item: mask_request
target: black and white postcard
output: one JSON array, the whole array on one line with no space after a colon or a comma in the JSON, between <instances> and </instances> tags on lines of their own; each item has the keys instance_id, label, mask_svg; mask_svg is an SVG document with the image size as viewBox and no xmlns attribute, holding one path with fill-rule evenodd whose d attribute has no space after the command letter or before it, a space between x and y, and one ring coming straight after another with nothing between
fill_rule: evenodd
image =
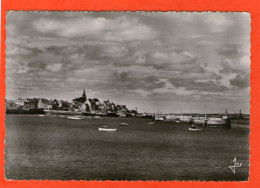
<instances>
[{"instance_id":1,"label":"black and white postcard","mask_svg":"<svg viewBox=\"0 0 260 188\"><path fill-rule=\"evenodd\" d=\"M249 173L250 66L250 14L245 12L142 12L48 11L8 11L6 18L6 68L5 177L9 180L80 180L175 181L248 181Z\"/></svg>"}]
</instances>

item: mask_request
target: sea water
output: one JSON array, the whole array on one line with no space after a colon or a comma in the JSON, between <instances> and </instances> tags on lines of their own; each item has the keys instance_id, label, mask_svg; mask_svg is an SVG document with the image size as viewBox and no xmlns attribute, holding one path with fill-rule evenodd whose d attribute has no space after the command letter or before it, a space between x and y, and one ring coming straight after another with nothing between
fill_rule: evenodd
<instances>
[{"instance_id":1,"label":"sea water","mask_svg":"<svg viewBox=\"0 0 260 188\"><path fill-rule=\"evenodd\" d=\"M231 129L215 128L204 128L204 131L198 132L194 132L188 131L189 125L184 123L164 122L163 121L157 122L153 125L149 125L150 120L146 119L132 118L115 118L71 120L66 117L54 116L47 115L43 116L33 115L6 115L5 162L5 175L6 179L25 180L101 180L180 180L247 181L249 173L249 124L236 122L236 126L233 124ZM98 127L105 126L119 129L115 132L99 132ZM234 158L243 165L235 169L235 173L228 167L233 165ZM121 123L127 123L129 126L120 126Z\"/></svg>"}]
</instances>

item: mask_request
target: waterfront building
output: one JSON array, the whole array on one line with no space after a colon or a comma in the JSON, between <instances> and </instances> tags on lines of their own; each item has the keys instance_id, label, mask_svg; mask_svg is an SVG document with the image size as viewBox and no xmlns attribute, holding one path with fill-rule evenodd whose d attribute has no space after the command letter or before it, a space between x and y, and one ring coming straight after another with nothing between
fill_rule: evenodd
<instances>
[{"instance_id":1,"label":"waterfront building","mask_svg":"<svg viewBox=\"0 0 260 188\"><path fill-rule=\"evenodd\" d=\"M73 105L74 109L77 109L79 111L85 111L87 110L87 106L86 102L87 104L87 99L85 91L85 88L82 95L83 96L73 99Z\"/></svg>"},{"instance_id":2,"label":"waterfront building","mask_svg":"<svg viewBox=\"0 0 260 188\"><path fill-rule=\"evenodd\" d=\"M92 99L90 99L88 100L90 104L90 110L93 114L94 113L98 112L99 104L99 100L96 98Z\"/></svg>"},{"instance_id":3,"label":"waterfront building","mask_svg":"<svg viewBox=\"0 0 260 188\"><path fill-rule=\"evenodd\" d=\"M11 100L6 100L6 106L5 104L6 109L17 109L17 103L16 105L15 101Z\"/></svg>"},{"instance_id":4,"label":"waterfront building","mask_svg":"<svg viewBox=\"0 0 260 188\"><path fill-rule=\"evenodd\" d=\"M15 100L15 104L17 105L17 108L22 108L20 109L24 108L24 107L26 100L27 99L23 99L19 98Z\"/></svg>"},{"instance_id":5,"label":"waterfront building","mask_svg":"<svg viewBox=\"0 0 260 188\"><path fill-rule=\"evenodd\" d=\"M52 110L53 106L52 101L53 100L48 101L47 110Z\"/></svg>"},{"instance_id":6,"label":"waterfront building","mask_svg":"<svg viewBox=\"0 0 260 188\"><path fill-rule=\"evenodd\" d=\"M117 105L117 111L120 113L127 113L128 112L128 108L127 110L126 105Z\"/></svg>"},{"instance_id":7,"label":"waterfront building","mask_svg":"<svg viewBox=\"0 0 260 188\"><path fill-rule=\"evenodd\" d=\"M58 103L58 109L62 109L63 103L62 105L63 101L64 100L59 100Z\"/></svg>"},{"instance_id":8,"label":"waterfront building","mask_svg":"<svg viewBox=\"0 0 260 188\"><path fill-rule=\"evenodd\" d=\"M59 103L57 99L53 99L55 100L52 100L52 110L58 110Z\"/></svg>"},{"instance_id":9,"label":"waterfront building","mask_svg":"<svg viewBox=\"0 0 260 188\"><path fill-rule=\"evenodd\" d=\"M14 101L17 107L17 109L34 109L38 108L38 99L36 98L32 98L22 99L20 98Z\"/></svg>"},{"instance_id":10,"label":"waterfront building","mask_svg":"<svg viewBox=\"0 0 260 188\"><path fill-rule=\"evenodd\" d=\"M85 112L86 111L86 107L85 103L78 103L77 109L79 110L77 111Z\"/></svg>"},{"instance_id":11,"label":"waterfront building","mask_svg":"<svg viewBox=\"0 0 260 188\"><path fill-rule=\"evenodd\" d=\"M107 112L112 110L110 101L109 100L105 100L107 101L104 101L104 111Z\"/></svg>"},{"instance_id":12,"label":"waterfront building","mask_svg":"<svg viewBox=\"0 0 260 188\"><path fill-rule=\"evenodd\" d=\"M111 111L115 111L113 112L117 111L116 106L113 102L110 104L110 107Z\"/></svg>"},{"instance_id":13,"label":"waterfront building","mask_svg":"<svg viewBox=\"0 0 260 188\"><path fill-rule=\"evenodd\" d=\"M85 105L86 107L86 111L89 112L90 112L90 106L86 101Z\"/></svg>"},{"instance_id":14,"label":"waterfront building","mask_svg":"<svg viewBox=\"0 0 260 188\"><path fill-rule=\"evenodd\" d=\"M105 104L101 102L99 102L98 105L98 111L103 113L107 112L105 110Z\"/></svg>"},{"instance_id":15,"label":"waterfront building","mask_svg":"<svg viewBox=\"0 0 260 188\"><path fill-rule=\"evenodd\" d=\"M136 117L138 113L137 112L136 110L130 110L129 113L130 116L135 117Z\"/></svg>"},{"instance_id":16,"label":"waterfront building","mask_svg":"<svg viewBox=\"0 0 260 188\"><path fill-rule=\"evenodd\" d=\"M101 113L105 114L110 113L115 113L121 114L125 116L126 114L134 116L137 112L133 110L134 111L129 111L126 106L127 105L116 105L115 103L111 102L108 100L102 101L104 102L99 101L99 99L95 98L92 99L90 98L87 100L86 94L84 89L82 96L74 99L70 102L62 100L41 98L30 98L22 99L20 98L16 100L12 101L6 101L6 107L12 109L24 110L33 109L51 110L72 111L88 112L95 113Z\"/></svg>"},{"instance_id":17,"label":"waterfront building","mask_svg":"<svg viewBox=\"0 0 260 188\"><path fill-rule=\"evenodd\" d=\"M39 98L38 104L38 108L41 109L47 110L48 108L48 100L47 99Z\"/></svg>"},{"instance_id":18,"label":"waterfront building","mask_svg":"<svg viewBox=\"0 0 260 188\"><path fill-rule=\"evenodd\" d=\"M69 110L73 105L73 104L67 101L63 101L62 99L61 104L62 104L61 107L62 110Z\"/></svg>"},{"instance_id":19,"label":"waterfront building","mask_svg":"<svg viewBox=\"0 0 260 188\"><path fill-rule=\"evenodd\" d=\"M38 98L27 98L24 104L25 104L25 109L37 109L38 108L38 104L39 100Z\"/></svg>"}]
</instances>

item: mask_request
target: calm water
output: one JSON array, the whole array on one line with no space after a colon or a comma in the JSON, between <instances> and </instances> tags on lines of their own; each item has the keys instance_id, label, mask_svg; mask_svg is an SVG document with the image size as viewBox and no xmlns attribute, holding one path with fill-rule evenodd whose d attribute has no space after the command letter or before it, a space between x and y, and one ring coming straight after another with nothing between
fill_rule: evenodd
<instances>
[{"instance_id":1,"label":"calm water","mask_svg":"<svg viewBox=\"0 0 260 188\"><path fill-rule=\"evenodd\" d=\"M130 118L107 118L100 120L96 119L90 120L70 120L65 117L53 116L48 116L40 117L37 115L6 115L6 126L5 173L7 179L45 179L74 180L213 180L217 181L222 180L240 180L244 181L248 179L249 165L249 126L244 123L240 124L236 121L236 126L231 129L207 128L201 132L188 132L188 124L178 124L171 122L158 122L154 125L147 125L150 120ZM103 125L106 125L119 128L117 132L112 133L106 132L99 132L97 128ZM236 174L234 174L229 167L233 165L233 160L236 156L238 162L242 162L242 166L236 169ZM128 123L128 127L120 127L119 124L123 122Z\"/></svg>"}]
</instances>

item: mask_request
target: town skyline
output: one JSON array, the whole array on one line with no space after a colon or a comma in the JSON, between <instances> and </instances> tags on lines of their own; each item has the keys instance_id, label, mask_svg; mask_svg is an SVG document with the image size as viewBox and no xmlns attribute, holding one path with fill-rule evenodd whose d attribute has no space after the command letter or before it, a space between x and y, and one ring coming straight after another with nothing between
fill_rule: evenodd
<instances>
[{"instance_id":1,"label":"town skyline","mask_svg":"<svg viewBox=\"0 0 260 188\"><path fill-rule=\"evenodd\" d=\"M169 112L158 109L158 111L154 112L148 111L144 112L146 111L139 112L140 113L159 114L157 113L164 114L186 114L202 114L200 111L200 113L195 110L194 108L192 112L192 107L189 107L191 108L187 110L187 109L181 107L180 112L171 111ZM60 101L67 102L72 104L75 99L77 99L77 97L71 100L66 100L57 98L53 98L43 97L45 98L37 97L25 97L25 98L7 99L5 100L8 101L13 101L31 99L42 99L50 101L54 101L56 100L60 102ZM113 103L115 102L108 99L104 100L106 99L101 100L95 97L91 98L86 97L86 102L83 103L89 104L91 99L92 100L98 99L98 100L102 105L105 101L109 101L111 102L109 103L121 106L125 106L127 105L117 103L117 104ZM249 114L251 113L246 113L239 109L239 112L233 110L233 112L229 111L226 107L225 112L225 113L232 114ZM212 112L213 113L220 114L224 114L224 110L223 112ZM128 110L137 110L138 113L138 106L134 108ZM211 114L211 113L209 110L208 112L204 114ZM85 94L85 90L84 88L84 92ZM81 98L80 96L79 98ZM189 110L191 111L188 111Z\"/></svg>"},{"instance_id":2,"label":"town skyline","mask_svg":"<svg viewBox=\"0 0 260 188\"><path fill-rule=\"evenodd\" d=\"M103 101L108 99L119 104L125 104L131 109L138 107L138 111L154 113L158 111L178 113L182 111L204 113L222 113L226 108L230 112L237 112L241 109L245 114L250 112L250 13L238 13L202 12L198 13L180 12L43 12L8 11L7 19L6 60L6 99L27 98L49 98L67 100L71 101L76 97L81 95L85 87L87 98L97 98Z\"/></svg>"}]
</instances>

